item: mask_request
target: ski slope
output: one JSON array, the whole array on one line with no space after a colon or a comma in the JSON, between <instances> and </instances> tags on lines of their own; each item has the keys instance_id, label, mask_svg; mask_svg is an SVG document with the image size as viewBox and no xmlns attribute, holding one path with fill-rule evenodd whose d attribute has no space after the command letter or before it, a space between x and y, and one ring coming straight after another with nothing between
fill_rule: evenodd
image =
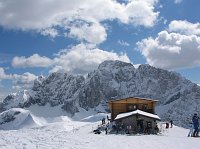
<instances>
[{"instance_id":1,"label":"ski slope","mask_svg":"<svg viewBox=\"0 0 200 149\"><path fill-rule=\"evenodd\" d=\"M81 113L81 116L75 114L76 120L68 117L69 116L52 117L50 122L50 118L40 117L36 116L31 113L32 117L34 117L33 121L37 119L37 123L44 124L39 126L28 128L27 127L14 130L0 130L0 149L115 149L130 149L134 148L141 149L170 149L200 149L200 138L186 137L189 130L175 126L167 130L163 129L161 135L134 135L110 134L106 135L104 131L100 134L95 134L92 132L101 122L102 117L106 116L106 114L98 113L100 114L92 114L88 117L89 113L86 114L87 117L83 118L83 113ZM78 120L77 121L77 117L81 117L83 119ZM46 119L46 123L44 123L44 119ZM13 123L14 126L14 120Z\"/></svg>"}]
</instances>

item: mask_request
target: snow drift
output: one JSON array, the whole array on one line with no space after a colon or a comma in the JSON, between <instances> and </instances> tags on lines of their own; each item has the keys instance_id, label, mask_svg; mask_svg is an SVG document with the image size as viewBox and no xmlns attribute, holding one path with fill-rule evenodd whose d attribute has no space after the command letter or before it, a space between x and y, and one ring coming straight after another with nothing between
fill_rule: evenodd
<instances>
[{"instance_id":1,"label":"snow drift","mask_svg":"<svg viewBox=\"0 0 200 149\"><path fill-rule=\"evenodd\" d=\"M10 109L1 113L0 116L0 129L7 130L14 129L29 128L39 126L41 125L35 121L33 116L31 115L30 111L19 108L13 108L11 109Z\"/></svg>"}]
</instances>

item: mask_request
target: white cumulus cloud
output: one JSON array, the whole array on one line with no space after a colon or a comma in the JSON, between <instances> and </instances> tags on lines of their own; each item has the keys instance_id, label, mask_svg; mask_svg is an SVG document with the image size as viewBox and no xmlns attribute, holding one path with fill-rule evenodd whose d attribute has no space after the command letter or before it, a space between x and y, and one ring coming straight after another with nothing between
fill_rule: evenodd
<instances>
[{"instance_id":1,"label":"white cumulus cloud","mask_svg":"<svg viewBox=\"0 0 200 149\"><path fill-rule=\"evenodd\" d=\"M41 34L45 36L49 36L53 38L54 38L59 35L58 34L57 30L56 30L53 28L46 28L48 29L41 30Z\"/></svg>"},{"instance_id":2,"label":"white cumulus cloud","mask_svg":"<svg viewBox=\"0 0 200 149\"><path fill-rule=\"evenodd\" d=\"M4 79L9 79L13 77L11 75L7 75L5 72L4 68L0 67L0 81Z\"/></svg>"},{"instance_id":3,"label":"white cumulus cloud","mask_svg":"<svg viewBox=\"0 0 200 149\"><path fill-rule=\"evenodd\" d=\"M176 32L188 35L200 35L200 23L192 23L185 20L173 20L175 21L171 21L169 25L169 31L172 32Z\"/></svg>"},{"instance_id":4,"label":"white cumulus cloud","mask_svg":"<svg viewBox=\"0 0 200 149\"><path fill-rule=\"evenodd\" d=\"M31 67L47 67L51 65L52 64L52 60L50 58L43 56L41 56L37 54L33 54L32 56L28 57L27 58L23 56L19 57L17 56L13 58L12 62L12 66L16 68L18 67L22 68Z\"/></svg>"},{"instance_id":5,"label":"white cumulus cloud","mask_svg":"<svg viewBox=\"0 0 200 149\"><path fill-rule=\"evenodd\" d=\"M170 21L168 29L164 31L161 31L156 38L149 37L137 43L138 47L142 54L146 59L147 63L154 66L166 69L178 69L183 68L200 67L200 44L199 23L193 23L183 20L185 21L179 20L175 20L171 22Z\"/></svg>"},{"instance_id":6,"label":"white cumulus cloud","mask_svg":"<svg viewBox=\"0 0 200 149\"><path fill-rule=\"evenodd\" d=\"M20 89L25 88L26 88L26 89L31 87L33 85L33 81L35 80L37 76L31 73L27 72L24 73L19 75L20 74L8 74L6 73L4 68L0 67L0 81L5 80L11 80L13 84L14 89L16 89L16 86L20 86ZM0 90L4 90L3 87L2 88L0 83Z\"/></svg>"},{"instance_id":7,"label":"white cumulus cloud","mask_svg":"<svg viewBox=\"0 0 200 149\"><path fill-rule=\"evenodd\" d=\"M11 29L17 29L26 31L29 30L34 30L44 35L55 37L58 35L58 28L65 32L70 31L71 35L79 39L83 39L87 41L92 42L98 43L104 41L106 37L106 33L103 25L102 24L103 21L108 21L117 20L120 22L127 24L131 24L135 26L141 25L147 27L152 27L157 20L159 13L155 9L158 0L131 0L126 3L120 3L114 0L76 0L74 1L66 0L19 0L15 1L11 0L0 0L0 26ZM74 27L74 25L70 23L77 20L82 20L91 24L91 25L80 27L80 29ZM82 32L81 35L73 30L78 30ZM85 36L86 32L92 37ZM95 26L97 28L95 31ZM93 37L95 39L90 39ZM86 29L86 31L83 30Z\"/></svg>"},{"instance_id":8,"label":"white cumulus cloud","mask_svg":"<svg viewBox=\"0 0 200 149\"><path fill-rule=\"evenodd\" d=\"M158 67L166 69L176 69L185 68L196 67L200 67L200 36L196 35L193 31L193 27L188 27L190 28L184 29L188 31L186 32L181 31L183 30L178 30L177 26L176 30L172 30L171 24L173 24L172 21L169 26L168 30L172 31L176 31L177 32L161 31L156 38L149 37L137 43L138 47L142 54L146 59L148 64ZM196 25L191 23L191 26Z\"/></svg>"},{"instance_id":9,"label":"white cumulus cloud","mask_svg":"<svg viewBox=\"0 0 200 149\"><path fill-rule=\"evenodd\" d=\"M69 49L63 50L62 51L58 53L57 57L55 58L54 59L55 66L51 72L54 71L62 70L76 74L85 74L92 71L97 68L99 64L106 60L119 60L127 62L131 62L130 61L126 54L123 53L119 54L116 53L111 51L112 52L105 51L95 47L94 45L88 44L80 44L75 46L74 46Z\"/></svg>"},{"instance_id":10,"label":"white cumulus cloud","mask_svg":"<svg viewBox=\"0 0 200 149\"><path fill-rule=\"evenodd\" d=\"M118 60L126 62L131 62L126 53L116 53L112 51L107 51L100 49L96 47L96 44L86 44L82 43L77 45L69 47L69 48L62 50L56 54L54 54L54 58L51 59L47 57L43 57L38 55L39 54L35 54L27 58L23 56L19 57L14 57L12 61L12 66L16 68L38 67L45 67L51 69L49 73L59 71L69 72L75 74L85 74L92 71L97 68L99 64L106 60ZM3 70L2 72L2 76L5 76L3 75ZM0 70L0 75L1 73L1 68Z\"/></svg>"},{"instance_id":11,"label":"white cumulus cloud","mask_svg":"<svg viewBox=\"0 0 200 149\"><path fill-rule=\"evenodd\" d=\"M31 73L27 72L24 73L20 75L17 74L13 74L12 77L12 83L13 81L12 88L13 90L17 90L28 89L32 87L33 85L34 80L38 77L37 76Z\"/></svg>"},{"instance_id":12,"label":"white cumulus cloud","mask_svg":"<svg viewBox=\"0 0 200 149\"><path fill-rule=\"evenodd\" d=\"M83 23L78 24L74 24L74 25L70 27L70 30L68 36L73 38L77 38L78 40L83 41L85 40L91 43L93 43L97 44L102 42L107 39L106 38L107 36L106 31L104 27L98 23L91 23L93 24L85 23Z\"/></svg>"},{"instance_id":13,"label":"white cumulus cloud","mask_svg":"<svg viewBox=\"0 0 200 149\"><path fill-rule=\"evenodd\" d=\"M13 81L17 84L28 84L33 83L33 82L36 78L37 76L31 73L27 72L23 73L22 75L14 74L12 75Z\"/></svg>"}]
</instances>

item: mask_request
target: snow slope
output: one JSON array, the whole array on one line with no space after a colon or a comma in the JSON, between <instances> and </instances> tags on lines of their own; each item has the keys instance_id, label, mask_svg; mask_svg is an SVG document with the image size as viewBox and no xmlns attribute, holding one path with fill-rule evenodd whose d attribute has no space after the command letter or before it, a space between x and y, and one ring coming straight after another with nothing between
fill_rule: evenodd
<instances>
[{"instance_id":1,"label":"snow slope","mask_svg":"<svg viewBox=\"0 0 200 149\"><path fill-rule=\"evenodd\" d=\"M144 149L148 148L149 149L199 149L200 145L200 138L187 137L188 130L186 129L174 126L174 127L167 130L163 129L163 135L133 135L111 134L105 135L105 131L100 134L93 134L92 131L102 122L100 121L94 122L95 121L102 116L106 116L106 114L95 114L83 119L88 119L93 122L91 122L75 121L70 118L63 116L63 121L55 121L51 123L46 124L41 127L35 127L30 129L8 130L0 130L0 149L15 149L13 148L21 149L27 148L28 149L61 149L59 148L66 149L114 149L112 148L121 149L127 149L131 148ZM81 116L83 117L83 112Z\"/></svg>"},{"instance_id":2,"label":"snow slope","mask_svg":"<svg viewBox=\"0 0 200 149\"><path fill-rule=\"evenodd\" d=\"M0 114L0 129L8 130L12 129L29 128L33 127L40 126L40 122L39 124L38 122L34 120L34 116L31 115L30 111L19 108L14 108L10 109L1 113Z\"/></svg>"}]
</instances>

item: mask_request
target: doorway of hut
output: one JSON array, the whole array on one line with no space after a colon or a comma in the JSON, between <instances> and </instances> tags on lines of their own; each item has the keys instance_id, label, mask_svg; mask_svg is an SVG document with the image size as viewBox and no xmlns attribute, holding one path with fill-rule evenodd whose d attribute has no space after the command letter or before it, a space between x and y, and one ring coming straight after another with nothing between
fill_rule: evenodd
<instances>
[{"instance_id":1,"label":"doorway of hut","mask_svg":"<svg viewBox=\"0 0 200 149\"><path fill-rule=\"evenodd\" d=\"M144 123L143 125L144 120L142 119L138 119L137 121L137 125L138 131L139 133L143 133L144 129Z\"/></svg>"}]
</instances>

